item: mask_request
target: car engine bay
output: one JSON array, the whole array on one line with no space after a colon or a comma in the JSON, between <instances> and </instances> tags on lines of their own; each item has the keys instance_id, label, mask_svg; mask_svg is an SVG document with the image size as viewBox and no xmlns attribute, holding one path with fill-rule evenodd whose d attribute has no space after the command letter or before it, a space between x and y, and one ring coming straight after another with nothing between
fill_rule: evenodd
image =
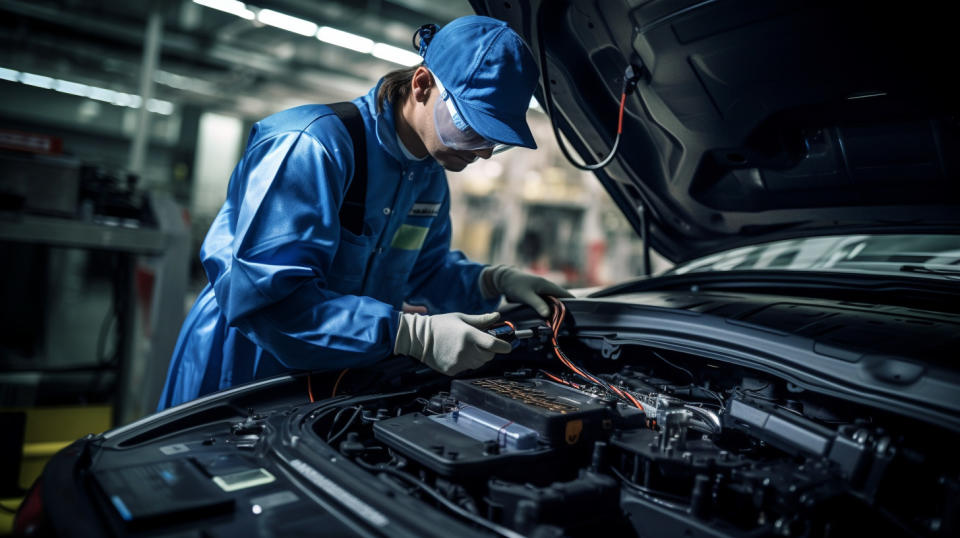
<instances>
[{"instance_id":1,"label":"car engine bay","mask_svg":"<svg viewBox=\"0 0 960 538\"><path fill-rule=\"evenodd\" d=\"M570 377L525 369L494 377L452 380L450 389L415 398L398 397L326 407L309 416L312 432L363 468L502 535L503 528L531 536L588 536L599 528L640 535L729 535L838 536L871 530L895 535L940 534L951 517L950 503L956 483L944 478L953 464L946 455L917 452L897 427L807 398L796 387L763 378L745 378L730 388L707 382L682 382L689 372L654 350L645 351L679 374L662 377L628 366L597 376L637 397L643 411L609 396L604 390L575 383ZM945 466L929 465L929 458L943 456Z\"/></svg>"},{"instance_id":2,"label":"car engine bay","mask_svg":"<svg viewBox=\"0 0 960 538\"><path fill-rule=\"evenodd\" d=\"M618 345L563 318L560 302L551 321L519 316L513 352L461 377L449 378L399 356L367 368L277 377L209 396L116 430L78 441L51 462L47 475L73 476L79 485L73 499L60 487L59 511L89 503L112 534L165 536L199 528L205 537L250 532L273 537L324 531L335 535L590 536L600 530L639 536L844 536L860 532L902 536L949 536L957 534L960 482L955 452L956 428L907 411L891 399L886 406L870 405L817 390L771 370L721 360L712 355L622 340ZM55 534L70 535L90 530L77 527Z\"/></svg>"}]
</instances>

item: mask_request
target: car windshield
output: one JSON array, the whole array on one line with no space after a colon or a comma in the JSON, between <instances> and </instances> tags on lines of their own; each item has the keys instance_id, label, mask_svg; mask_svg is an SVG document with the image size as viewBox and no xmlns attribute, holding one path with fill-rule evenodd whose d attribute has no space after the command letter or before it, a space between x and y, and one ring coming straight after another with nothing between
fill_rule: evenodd
<instances>
[{"instance_id":1,"label":"car windshield","mask_svg":"<svg viewBox=\"0 0 960 538\"><path fill-rule=\"evenodd\" d=\"M697 259L680 265L671 270L668 274L681 274L714 271L759 270L793 270L890 274L954 280L960 280L960 235L845 235L786 240L739 248Z\"/></svg>"}]
</instances>

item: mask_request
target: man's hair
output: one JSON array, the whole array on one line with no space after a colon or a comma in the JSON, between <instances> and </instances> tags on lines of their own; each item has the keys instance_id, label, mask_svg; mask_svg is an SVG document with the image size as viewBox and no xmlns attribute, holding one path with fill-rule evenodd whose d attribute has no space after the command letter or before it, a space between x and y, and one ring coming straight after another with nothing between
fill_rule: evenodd
<instances>
[{"instance_id":1,"label":"man's hair","mask_svg":"<svg viewBox=\"0 0 960 538\"><path fill-rule=\"evenodd\" d=\"M383 102L387 99L395 108L400 103L407 98L410 93L410 89L412 78L419 65L392 71L385 75L377 93L376 99L377 113L382 112Z\"/></svg>"}]
</instances>

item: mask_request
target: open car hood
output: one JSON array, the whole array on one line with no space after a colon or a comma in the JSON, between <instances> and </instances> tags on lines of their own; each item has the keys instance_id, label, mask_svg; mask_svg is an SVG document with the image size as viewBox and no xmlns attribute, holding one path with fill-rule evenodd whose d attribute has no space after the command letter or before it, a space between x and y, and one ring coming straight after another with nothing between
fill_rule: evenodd
<instances>
[{"instance_id":1,"label":"open car hood","mask_svg":"<svg viewBox=\"0 0 960 538\"><path fill-rule=\"evenodd\" d=\"M546 72L553 103L550 115L578 156L590 164L607 155L613 145L625 69L632 64L641 74L635 91L627 97L619 153L612 163L596 174L639 234L648 226L650 245L674 263L750 243L816 235L859 233L952 233L960 229L960 164L957 83L949 80L954 49L947 3L926 3L922 9L892 3L743 0L576 0L541 2L536 0L470 0L477 13L504 20L529 42L542 72L541 42L547 58ZM536 94L541 105L547 104L542 83Z\"/></svg>"}]
</instances>

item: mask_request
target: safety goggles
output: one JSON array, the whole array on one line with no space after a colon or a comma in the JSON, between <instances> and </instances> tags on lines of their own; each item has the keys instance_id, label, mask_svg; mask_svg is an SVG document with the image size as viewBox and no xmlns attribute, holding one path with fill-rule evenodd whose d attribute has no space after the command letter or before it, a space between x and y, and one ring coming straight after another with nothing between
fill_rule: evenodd
<instances>
[{"instance_id":1,"label":"safety goggles","mask_svg":"<svg viewBox=\"0 0 960 538\"><path fill-rule=\"evenodd\" d=\"M435 100L434 115L434 122L436 131L441 142L449 148L458 150L475 151L492 150L492 154L500 153L509 149L514 146L499 143L486 139L469 126L458 111L451 96L443 87L435 75L434 80L440 93L439 98Z\"/></svg>"}]
</instances>

